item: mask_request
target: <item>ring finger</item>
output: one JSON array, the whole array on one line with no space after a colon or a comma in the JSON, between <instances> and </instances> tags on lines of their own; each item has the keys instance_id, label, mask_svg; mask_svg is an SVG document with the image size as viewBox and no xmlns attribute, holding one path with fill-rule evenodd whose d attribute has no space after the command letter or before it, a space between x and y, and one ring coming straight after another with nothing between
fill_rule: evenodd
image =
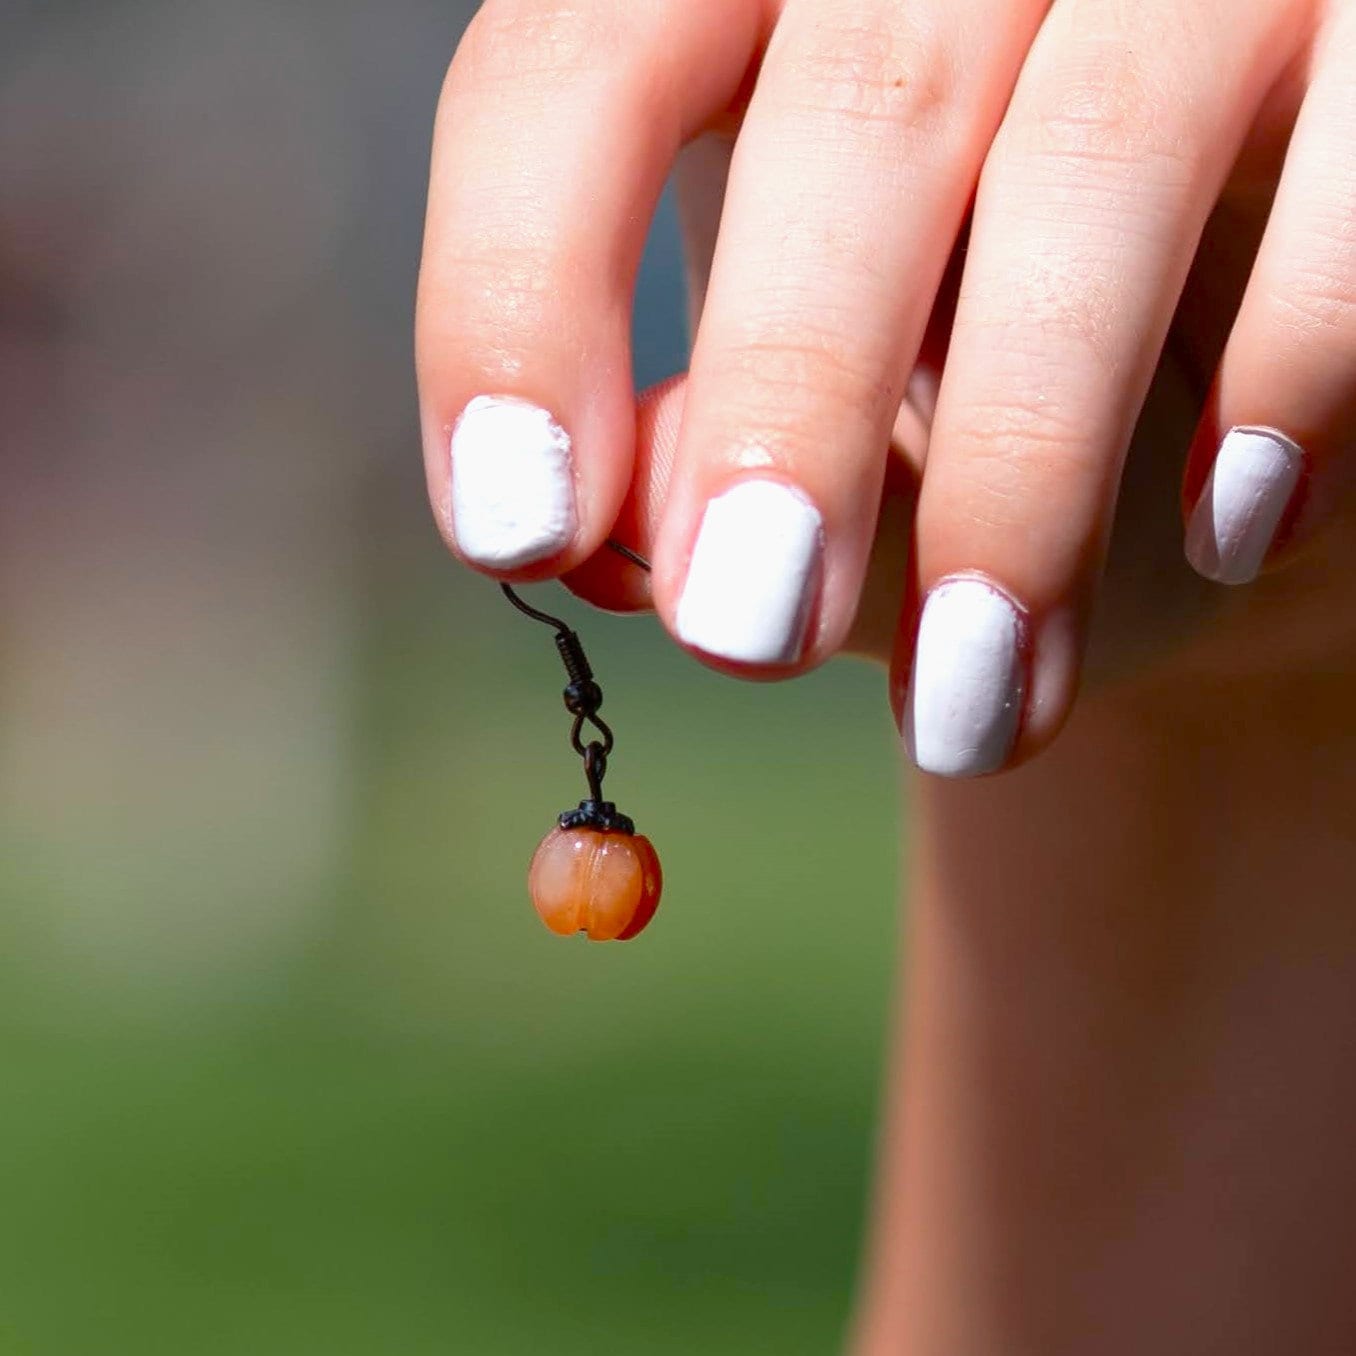
<instances>
[{"instance_id":1,"label":"ring finger","mask_svg":"<svg viewBox=\"0 0 1356 1356\"><path fill-rule=\"evenodd\" d=\"M933 431L916 526L920 614L906 618L896 655L896 691L907 687L902 729L916 762L926 770L952 776L992 772L1051 740L1073 701L1084 635L1113 514L1122 461L1206 220L1263 96L1299 43L1298 7L1265 0L1155 0L1129 9L1117 0L1066 0L1056 4L1033 49L982 178L962 293Z\"/></svg>"}]
</instances>

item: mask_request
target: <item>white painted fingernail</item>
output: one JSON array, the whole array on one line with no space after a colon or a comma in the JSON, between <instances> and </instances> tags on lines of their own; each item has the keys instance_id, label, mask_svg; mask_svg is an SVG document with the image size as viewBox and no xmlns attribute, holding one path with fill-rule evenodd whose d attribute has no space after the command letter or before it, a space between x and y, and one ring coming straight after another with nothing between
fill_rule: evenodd
<instances>
[{"instance_id":1,"label":"white painted fingernail","mask_svg":"<svg viewBox=\"0 0 1356 1356\"><path fill-rule=\"evenodd\" d=\"M916 763L923 771L954 777L973 776L997 770L1006 762L1019 726L1025 685L1021 649L1022 624L1013 605L999 592L979 579L957 577L935 585L925 601L919 626L903 726L906 747Z\"/></svg>"},{"instance_id":2,"label":"white painted fingernail","mask_svg":"<svg viewBox=\"0 0 1356 1356\"><path fill-rule=\"evenodd\" d=\"M457 545L469 560L487 567L511 569L554 555L570 544L576 529L575 494L568 435L545 409L515 398L480 395L467 405L452 433L450 517Z\"/></svg>"},{"instance_id":3,"label":"white painted fingernail","mask_svg":"<svg viewBox=\"0 0 1356 1356\"><path fill-rule=\"evenodd\" d=\"M1278 527L1298 484L1303 464L1303 452L1292 440L1271 428L1237 427L1227 433L1188 525L1185 550L1190 564L1205 577L1224 584L1245 584L1255 579L1272 545Z\"/></svg>"},{"instance_id":4,"label":"white painted fingernail","mask_svg":"<svg viewBox=\"0 0 1356 1356\"><path fill-rule=\"evenodd\" d=\"M822 549L822 518L806 499L779 482L748 478L708 502L697 536L676 614L676 633L684 643L723 659L754 664L785 664L799 658L819 580Z\"/></svg>"}]
</instances>

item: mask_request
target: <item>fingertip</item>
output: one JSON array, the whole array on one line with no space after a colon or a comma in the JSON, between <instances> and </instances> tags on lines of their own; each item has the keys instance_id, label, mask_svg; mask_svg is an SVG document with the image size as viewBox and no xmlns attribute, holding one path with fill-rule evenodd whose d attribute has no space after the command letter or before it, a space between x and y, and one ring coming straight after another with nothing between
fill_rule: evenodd
<instances>
[{"instance_id":1,"label":"fingertip","mask_svg":"<svg viewBox=\"0 0 1356 1356\"><path fill-rule=\"evenodd\" d=\"M707 501L696 529L680 588L671 603L671 630L681 644L705 657L728 664L769 671L795 668L803 657L818 603L823 574L824 522L818 509L801 490L772 477L754 476L739 479Z\"/></svg>"},{"instance_id":2,"label":"fingertip","mask_svg":"<svg viewBox=\"0 0 1356 1356\"><path fill-rule=\"evenodd\" d=\"M994 775L1020 766L1048 748L1066 721L1076 695L1082 635L1077 608L1058 608L1039 618L1008 589L987 576L963 573L939 579L910 606L891 669L890 698L905 755L922 772L950 779L968 779Z\"/></svg>"},{"instance_id":3,"label":"fingertip","mask_svg":"<svg viewBox=\"0 0 1356 1356\"><path fill-rule=\"evenodd\" d=\"M635 400L630 387L609 377L567 399L481 382L479 391L463 377L456 385L472 391L427 390L423 408L424 452L427 488L436 523L453 556L468 566L495 579L525 582L559 577L585 564L612 532L630 485L635 439Z\"/></svg>"},{"instance_id":4,"label":"fingertip","mask_svg":"<svg viewBox=\"0 0 1356 1356\"><path fill-rule=\"evenodd\" d=\"M650 611L653 607L648 571L642 569L606 544L581 565L562 576L561 581L571 592L592 606L607 612L626 614Z\"/></svg>"},{"instance_id":5,"label":"fingertip","mask_svg":"<svg viewBox=\"0 0 1356 1356\"><path fill-rule=\"evenodd\" d=\"M450 471L446 509L447 525L462 559L486 572L505 574L560 557L573 545L579 524L572 438L549 409L517 396L488 394L472 397L453 426L449 442Z\"/></svg>"},{"instance_id":6,"label":"fingertip","mask_svg":"<svg viewBox=\"0 0 1356 1356\"><path fill-rule=\"evenodd\" d=\"M1219 442L1189 516L1185 536L1185 552L1190 565L1205 578L1228 586L1251 583L1293 531L1307 459L1302 448L1283 432L1269 427L1237 426L1229 429Z\"/></svg>"},{"instance_id":7,"label":"fingertip","mask_svg":"<svg viewBox=\"0 0 1356 1356\"><path fill-rule=\"evenodd\" d=\"M625 613L652 610L654 605L649 568L656 528L667 497L686 386L686 374L680 373L646 390L637 398L635 450L633 475L619 513L604 544L562 578L566 586L590 604L607 611ZM628 556L639 556L643 566Z\"/></svg>"}]
</instances>

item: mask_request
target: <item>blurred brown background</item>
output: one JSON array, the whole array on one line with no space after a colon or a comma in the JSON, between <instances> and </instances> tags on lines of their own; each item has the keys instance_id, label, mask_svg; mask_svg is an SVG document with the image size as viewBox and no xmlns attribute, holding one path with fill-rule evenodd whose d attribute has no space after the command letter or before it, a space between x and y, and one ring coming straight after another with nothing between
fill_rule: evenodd
<instances>
[{"instance_id":1,"label":"blurred brown background","mask_svg":"<svg viewBox=\"0 0 1356 1356\"><path fill-rule=\"evenodd\" d=\"M889 719L879 674L846 663L784 688L746 687L707 674L667 643L650 620L601 618L545 589L583 628L620 739L609 786L658 844L668 876L661 918L635 946L586 948L547 936L527 906L522 878L534 843L579 791L550 639L445 557L426 510L415 425L410 330L431 112L469 3L10 3L0 55L0 1093L0 1351L38 1356L443 1353L831 1352L851 1294L894 935L895 793ZM654 381L683 365L676 239L667 205L657 224L638 299L637 381Z\"/></svg>"}]
</instances>

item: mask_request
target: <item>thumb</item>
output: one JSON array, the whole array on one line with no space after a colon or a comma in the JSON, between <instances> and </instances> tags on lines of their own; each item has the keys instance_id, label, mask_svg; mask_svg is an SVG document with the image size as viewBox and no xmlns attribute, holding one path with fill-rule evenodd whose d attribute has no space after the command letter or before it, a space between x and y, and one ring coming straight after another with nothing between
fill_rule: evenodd
<instances>
[{"instance_id":1,"label":"thumb","mask_svg":"<svg viewBox=\"0 0 1356 1356\"><path fill-rule=\"evenodd\" d=\"M681 373L647 390L638 398L633 479L609 538L648 559L670 483L687 384L687 374ZM562 580L571 591L596 607L615 612L647 611L652 607L648 573L605 545Z\"/></svg>"}]
</instances>

